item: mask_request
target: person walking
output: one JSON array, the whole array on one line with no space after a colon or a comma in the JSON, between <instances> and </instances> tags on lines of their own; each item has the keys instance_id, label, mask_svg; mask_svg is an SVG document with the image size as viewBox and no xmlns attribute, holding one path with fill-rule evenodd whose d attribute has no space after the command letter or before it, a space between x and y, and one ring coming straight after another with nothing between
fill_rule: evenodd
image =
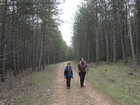
<instances>
[{"instance_id":1,"label":"person walking","mask_svg":"<svg viewBox=\"0 0 140 105\"><path fill-rule=\"evenodd\" d=\"M71 66L70 63L67 63L67 65L64 70L64 77L66 80L66 84L69 89L71 85L71 78L73 78L73 71Z\"/></svg>"},{"instance_id":2,"label":"person walking","mask_svg":"<svg viewBox=\"0 0 140 105\"><path fill-rule=\"evenodd\" d=\"M82 58L78 65L78 70L80 78L80 84L82 88L84 86L84 82L85 78L87 65L85 61L84 62L84 58Z\"/></svg>"}]
</instances>

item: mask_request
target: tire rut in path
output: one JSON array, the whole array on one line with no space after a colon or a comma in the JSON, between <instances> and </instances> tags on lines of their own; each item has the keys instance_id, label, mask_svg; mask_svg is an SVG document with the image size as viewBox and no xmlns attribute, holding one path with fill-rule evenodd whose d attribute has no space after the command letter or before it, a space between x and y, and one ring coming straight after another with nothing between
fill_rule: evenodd
<instances>
[{"instance_id":1,"label":"tire rut in path","mask_svg":"<svg viewBox=\"0 0 140 105\"><path fill-rule=\"evenodd\" d=\"M81 88L80 87L79 82L79 78L77 74L74 72L78 72L76 70L74 71L73 69L74 73L74 79L71 80L71 87L69 90L66 86L66 85L63 75L64 69L67 64L67 62L63 62L65 63L61 63L59 68L57 68L58 72L56 76L56 77L52 90L52 94L49 101L49 105L117 105L113 103L113 101L103 94L95 89L88 81L85 81L85 87Z\"/></svg>"}]
</instances>

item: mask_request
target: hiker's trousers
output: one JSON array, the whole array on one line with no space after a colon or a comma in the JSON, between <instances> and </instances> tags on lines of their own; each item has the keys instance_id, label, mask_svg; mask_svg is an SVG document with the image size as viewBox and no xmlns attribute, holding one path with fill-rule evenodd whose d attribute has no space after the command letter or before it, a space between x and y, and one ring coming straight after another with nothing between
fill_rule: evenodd
<instances>
[{"instance_id":1,"label":"hiker's trousers","mask_svg":"<svg viewBox=\"0 0 140 105\"><path fill-rule=\"evenodd\" d=\"M71 85L71 78L70 77L66 79L67 88L68 87L72 86Z\"/></svg>"},{"instance_id":2,"label":"hiker's trousers","mask_svg":"<svg viewBox=\"0 0 140 105\"><path fill-rule=\"evenodd\" d=\"M80 71L79 73L81 86L83 86L86 73L86 71L82 72L84 71Z\"/></svg>"}]
</instances>

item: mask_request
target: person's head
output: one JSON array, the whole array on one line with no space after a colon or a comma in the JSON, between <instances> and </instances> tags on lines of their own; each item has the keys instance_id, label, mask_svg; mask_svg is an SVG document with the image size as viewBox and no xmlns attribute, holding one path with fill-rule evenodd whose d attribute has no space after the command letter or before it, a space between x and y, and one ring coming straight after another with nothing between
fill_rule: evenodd
<instances>
[{"instance_id":1,"label":"person's head","mask_svg":"<svg viewBox=\"0 0 140 105\"><path fill-rule=\"evenodd\" d=\"M81 62L84 62L84 58L81 58Z\"/></svg>"},{"instance_id":2,"label":"person's head","mask_svg":"<svg viewBox=\"0 0 140 105\"><path fill-rule=\"evenodd\" d=\"M70 66L70 63L67 63L67 66Z\"/></svg>"},{"instance_id":3,"label":"person's head","mask_svg":"<svg viewBox=\"0 0 140 105\"><path fill-rule=\"evenodd\" d=\"M84 58L81 58L81 60L84 60Z\"/></svg>"}]
</instances>

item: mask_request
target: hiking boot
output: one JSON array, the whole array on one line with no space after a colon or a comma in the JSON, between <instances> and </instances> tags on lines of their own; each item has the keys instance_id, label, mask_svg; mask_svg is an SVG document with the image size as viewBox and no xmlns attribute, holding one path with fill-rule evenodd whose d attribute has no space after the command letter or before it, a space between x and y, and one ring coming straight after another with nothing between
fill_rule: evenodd
<instances>
[{"instance_id":1,"label":"hiking boot","mask_svg":"<svg viewBox=\"0 0 140 105\"><path fill-rule=\"evenodd\" d=\"M68 89L70 89L70 86L67 86Z\"/></svg>"},{"instance_id":2,"label":"hiking boot","mask_svg":"<svg viewBox=\"0 0 140 105\"><path fill-rule=\"evenodd\" d=\"M82 83L81 88L85 86L83 85Z\"/></svg>"}]
</instances>

